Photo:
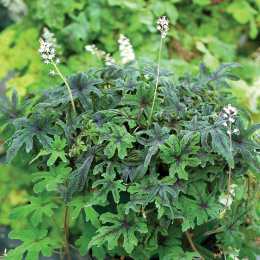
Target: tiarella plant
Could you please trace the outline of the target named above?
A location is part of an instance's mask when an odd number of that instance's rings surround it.
[[[260,146],[254,132],[260,129],[260,124],[253,124],[249,114],[226,89],[232,88],[227,80],[239,80],[229,70],[240,65],[233,63],[223,64],[210,73],[203,61],[199,63],[200,74],[191,78],[188,73],[176,83],[171,80],[173,73],[144,58],[121,65],[113,63],[103,68],[92,68],[64,78],[60,72],[63,83],[48,90],[35,92],[19,107],[17,92],[13,92],[12,107],[0,102],[1,124],[7,124],[6,130],[9,134],[6,160],[8,164],[20,153],[29,153],[32,164],[37,166],[38,170],[30,176],[34,192],[26,197],[28,204],[16,208],[10,212],[9,218],[15,220],[28,217],[28,228],[10,231],[9,238],[23,240],[23,245],[7,252],[6,260],[21,260],[26,253],[25,260],[38,259],[40,253],[48,257],[57,252],[71,260],[70,248],[78,249],[81,255],[87,255],[92,259],[104,259],[109,256],[119,259],[145,260],[150,259],[170,260],[175,259],[226,259],[232,255],[241,258],[255,259],[254,253],[260,253],[254,242],[260,231],[255,223],[258,215],[253,213],[258,186],[260,167],[259,154]],[[59,74],[50,46],[42,43],[41,49],[47,54],[42,58],[51,62]],[[168,31],[168,21],[163,17],[158,22],[158,28],[161,32],[161,41]],[[24,108],[30,109],[27,115]]]

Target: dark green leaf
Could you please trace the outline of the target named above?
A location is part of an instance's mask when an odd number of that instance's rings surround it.
[[[116,247],[121,236],[123,237],[123,243],[122,245],[126,252],[131,253],[134,248],[138,243],[138,240],[135,235],[135,232],[145,233],[148,231],[147,226],[145,223],[146,221],[143,217],[139,218],[134,216],[134,212],[127,215],[124,212],[125,210],[122,204],[118,206],[118,214],[106,213],[101,215],[100,220],[104,223],[113,223],[113,225],[107,226],[102,226],[98,231],[98,235],[94,236],[88,246],[88,249],[95,245],[100,246],[106,242],[108,242],[108,249],[110,250]]]

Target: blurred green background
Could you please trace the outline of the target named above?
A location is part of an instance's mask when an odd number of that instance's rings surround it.
[[[242,80],[235,82],[229,82],[233,85],[232,93],[241,98],[240,102],[249,110],[255,123],[260,121],[260,108],[259,104],[260,90],[260,72],[259,68],[260,56],[259,32],[260,20],[260,0],[167,0],[163,1],[151,0],[20,0],[0,0],[0,98],[8,102],[14,86],[22,99],[26,98],[30,92],[49,88],[60,83],[60,78],[48,75],[52,65],[44,64],[38,52],[39,44],[39,37],[43,35],[45,26],[52,33],[57,40],[56,50],[62,62],[59,67],[65,77],[78,71],[86,71],[89,67],[104,66],[104,62],[85,50],[84,45],[95,44],[97,48],[111,54],[115,60],[121,61],[118,40],[121,33],[130,39],[136,57],[146,57],[157,63],[160,40],[160,34],[157,30],[155,20],[165,14],[170,21],[170,30],[167,36],[163,41],[162,58],[162,67],[167,67],[174,72],[176,81],[187,72],[196,75],[198,71],[198,62],[203,59],[210,69],[214,69],[222,62],[237,62],[243,65],[244,71],[237,70]],[[22,196],[32,192],[28,174],[37,171],[28,166],[29,159],[26,154],[18,154],[17,158],[11,166],[5,166],[4,139],[0,139],[0,224],[16,228],[26,223],[7,220],[8,213],[15,207],[24,202]]]

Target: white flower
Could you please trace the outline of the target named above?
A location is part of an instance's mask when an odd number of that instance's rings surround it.
[[[135,54],[134,54],[132,45],[130,44],[130,40],[127,38],[122,34],[120,34],[120,37],[118,41],[119,45],[119,49],[121,52],[120,56],[122,57],[122,63],[124,64],[129,62],[133,60],[135,60]]]
[[[230,117],[229,120],[231,123],[234,123],[235,121],[236,120]]]
[[[50,70],[49,74],[53,76],[55,75],[55,71],[54,70]]]
[[[48,58],[47,54],[43,53],[41,56],[43,59],[47,59]]]
[[[240,131],[238,129],[234,129],[233,133],[234,132],[235,133]]]
[[[227,114],[223,114],[223,117],[227,118],[229,116]]]
[[[169,25],[169,20],[166,19],[166,16],[162,16],[164,17],[158,19],[156,22],[158,24],[157,27],[158,30],[161,31],[161,37],[164,38],[165,38],[169,30],[168,23]]]
[[[44,29],[43,37],[47,43],[48,42],[51,45],[47,47],[49,48],[51,46],[53,47],[54,51],[57,49],[59,55],[63,53],[60,51],[61,47],[61,46],[57,44],[57,39],[53,36],[55,36],[53,32],[52,34],[48,29],[49,28],[45,27],[44,27],[43,31]]]
[[[56,59],[56,64],[60,63],[61,61],[61,59],[59,58]]]
[[[227,123],[225,122],[222,124],[227,127]]]
[[[51,62],[49,60],[45,60],[44,63],[46,63],[47,65]]]
[[[230,134],[230,131],[228,130],[227,129],[227,134],[231,135]]]
[[[161,24],[161,18],[157,19],[156,23],[159,24]]]
[[[115,63],[115,61],[110,55],[110,53],[106,53],[106,52],[99,50],[94,44],[92,45],[86,45],[85,47],[86,51],[92,52],[91,53],[92,55],[96,55],[98,58],[99,59],[103,59],[105,60],[105,64],[108,65],[112,65],[110,64]]]

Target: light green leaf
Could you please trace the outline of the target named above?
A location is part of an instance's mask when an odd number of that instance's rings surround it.
[[[47,215],[49,217],[53,216],[53,212],[52,208],[59,208],[57,207],[59,206],[52,202],[52,195],[47,193],[42,193],[40,197],[26,196],[22,197],[29,200],[30,204],[24,206],[20,206],[14,209],[10,212],[8,217],[9,219],[18,220],[31,213],[34,212],[30,218],[31,221],[34,226],[36,226],[40,223],[42,222],[42,218],[43,214]]]
[[[8,251],[8,255],[7,260],[20,260],[25,259],[26,260],[39,259],[39,253],[41,252],[43,256],[50,257],[52,254],[52,249],[49,245],[55,244],[53,240],[46,236],[48,232],[47,230],[38,229],[38,228],[31,225],[30,226],[28,230],[21,229],[19,230],[14,230],[9,233],[9,238],[12,239],[18,239],[24,242],[22,245],[14,249]],[[27,257],[23,258],[23,256],[26,251],[28,251],[26,256]]]
[[[72,219],[76,219],[79,215],[82,209],[84,209],[86,219],[85,217],[86,222],[87,221],[90,221],[94,227],[95,226],[96,228],[100,228],[99,213],[96,212],[93,208],[94,207],[86,207],[86,205],[90,200],[92,196],[89,194],[85,195],[87,196],[79,196],[74,199],[67,204],[70,207],[74,206],[75,208],[71,214]]]
[[[55,189],[56,188],[56,184],[62,184],[64,179],[68,179],[69,175],[70,171],[71,173],[72,168],[68,167],[64,167],[67,165],[65,163],[61,163],[57,166],[53,166],[55,165],[50,166],[50,170],[46,172],[39,172],[31,174],[31,181],[34,183],[41,179],[41,181],[34,185],[34,192],[38,193],[43,191],[45,188],[49,191],[51,191]]]

